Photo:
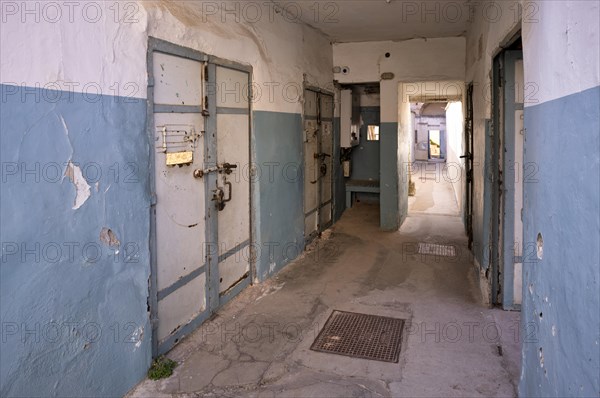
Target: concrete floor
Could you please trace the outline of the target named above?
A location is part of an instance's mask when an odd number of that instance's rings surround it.
[[[416,162],[415,166],[413,169],[412,180],[415,184],[416,188],[416,197],[409,197],[409,214],[434,214],[458,216],[460,212],[452,184],[449,182],[452,177],[449,171],[444,170],[446,162]]]
[[[378,206],[359,204],[345,213],[341,221],[303,256],[267,282],[247,289],[198,330],[179,344],[168,356],[179,363],[172,378],[160,381],[145,380],[129,396],[136,397],[191,396],[313,397],[351,397],[404,396],[442,397],[515,396],[519,374],[520,349],[518,340],[519,314],[485,308],[481,303],[460,217],[435,214],[411,213],[398,233],[383,233],[378,228]],[[399,364],[393,364],[314,352],[309,349],[318,332],[334,309],[407,319]],[[416,255],[418,241],[456,245],[456,258]],[[435,193],[448,188],[434,186],[420,191]],[[433,213],[442,209],[429,206]]]

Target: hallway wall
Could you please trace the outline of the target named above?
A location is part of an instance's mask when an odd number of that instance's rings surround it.
[[[600,392],[599,370],[600,350],[598,333],[600,329],[599,248],[600,233],[599,138],[600,79],[599,74],[600,11],[598,2],[574,1],[536,2],[524,9],[522,22],[515,18],[513,9],[503,8],[503,17],[496,21],[477,20],[467,37],[467,79],[475,82],[475,236],[476,261],[481,267],[484,282],[489,260],[488,256],[489,242],[481,241],[489,221],[483,220],[485,169],[496,165],[485,165],[483,149],[486,142],[486,122],[491,116],[489,81],[493,56],[507,38],[521,26],[522,30],[525,76],[525,166],[523,223],[524,227],[523,299],[521,332],[522,350],[522,371],[519,389],[520,396],[597,396]]]
[[[52,22],[19,12],[5,15],[1,28],[2,75],[1,144],[2,166],[2,262],[0,282],[3,333],[0,379],[0,395],[121,396],[144,377],[151,360],[151,328],[148,310],[149,257],[151,189],[149,179],[151,143],[146,132],[146,54],[149,35],[254,67],[253,105],[255,162],[262,171],[253,200],[258,219],[254,232],[260,251],[257,261],[257,278],[261,281],[288,263],[303,250],[302,105],[301,95],[304,78],[312,85],[332,89],[332,51],[328,39],[310,27],[264,8],[260,19],[249,21],[249,14],[207,9],[198,3],[173,2],[92,3],[76,6],[73,20],[69,20],[69,9],[62,9],[63,18]]]
[[[600,270],[598,266],[600,234],[600,153],[600,120],[600,3],[581,1],[565,2],[545,2],[540,5],[538,23],[523,25],[526,93],[525,102],[525,166],[528,171],[534,165],[535,175],[529,176],[524,189],[524,238],[523,323],[534,326],[539,335],[536,344],[524,344],[523,367],[527,371],[521,376],[520,391],[521,395],[600,396],[600,312]],[[539,233],[543,238],[543,254],[538,257],[536,247]],[[526,83],[533,83],[538,90],[534,95]]]
[[[465,37],[452,38],[418,39],[395,42],[390,41],[355,43],[338,43],[333,46],[333,65],[349,67],[349,74],[335,74],[335,78],[341,83],[359,83],[380,81],[381,93],[381,128],[380,132],[381,158],[381,227],[385,230],[397,230],[408,213],[408,186],[407,169],[411,161],[408,148],[410,144],[410,108],[405,128],[400,125],[399,112],[400,103],[399,84],[403,82],[439,81],[452,80],[464,81],[465,73]],[[394,77],[390,80],[381,80],[381,73],[393,73]],[[427,91],[428,87],[420,87],[417,83],[411,89]]]
[[[490,274],[486,273],[491,263],[490,247],[491,193],[489,189],[485,192],[486,184],[491,183],[491,165],[485,157],[485,150],[489,136],[487,129],[492,116],[491,87],[493,58],[503,45],[517,33],[521,25],[520,19],[513,9],[515,3],[487,1],[475,9],[481,15],[486,9],[493,18],[475,18],[467,34],[466,73],[466,82],[473,82],[473,111],[474,115],[473,126],[474,147],[473,172],[474,177],[473,208],[474,255],[476,264],[481,273],[480,278],[485,281],[482,285],[484,301],[490,301]],[[484,200],[486,193],[490,199]]]
[[[453,186],[458,207],[463,215],[464,213],[463,202],[466,194],[465,189],[465,182],[466,176],[464,159],[459,158],[465,154],[465,143],[464,126],[465,120],[463,103],[459,102],[449,102],[447,109],[446,117],[447,135],[447,161],[445,178],[451,182]]]
[[[119,26],[106,6],[91,2],[85,15],[80,7],[70,23],[67,9],[62,10],[64,17],[54,24],[42,18],[36,23],[34,10],[23,22],[21,14],[3,15],[6,21],[0,24],[1,65],[0,150],[2,165],[2,197],[1,210],[2,262],[0,268],[0,311],[3,330],[0,345],[0,396],[120,396],[143,378],[151,360],[151,328],[147,304],[150,267],[150,212],[151,198],[149,174],[151,144],[146,133],[146,36],[144,20]]]

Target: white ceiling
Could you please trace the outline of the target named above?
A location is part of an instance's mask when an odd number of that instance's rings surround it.
[[[451,1],[429,0],[344,0],[331,1],[303,0],[298,1],[276,0],[275,2],[288,12],[289,20],[299,19],[323,32],[330,37],[333,42],[351,42],[397,40],[416,38],[451,37],[464,35],[469,25],[470,6],[466,4],[471,0]]]

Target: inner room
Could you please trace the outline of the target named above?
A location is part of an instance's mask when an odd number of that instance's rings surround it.
[[[346,209],[352,208],[355,203],[366,203],[379,206],[380,178],[380,123],[381,119],[380,102],[380,90],[379,83],[368,83],[366,84],[344,85],[340,86],[340,125],[343,132],[341,139],[342,157],[342,164],[345,181],[346,197]]]

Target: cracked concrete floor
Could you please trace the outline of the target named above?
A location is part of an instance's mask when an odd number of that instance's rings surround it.
[[[415,396],[438,397],[515,396],[518,374],[519,344],[514,329],[518,330],[518,314],[504,314],[498,319],[496,310],[482,307],[461,221],[458,217],[419,214],[408,217],[400,232],[386,233],[378,229],[378,206],[362,204],[348,210],[338,224],[306,253],[267,282],[248,288],[167,355],[179,364],[171,378],[159,381],[146,380],[130,393],[130,397],[197,396],[309,397],[340,397]],[[333,309],[407,319],[399,364],[395,364],[359,359],[311,351],[310,346]],[[453,258],[415,254],[418,241],[456,245],[457,256]]]

